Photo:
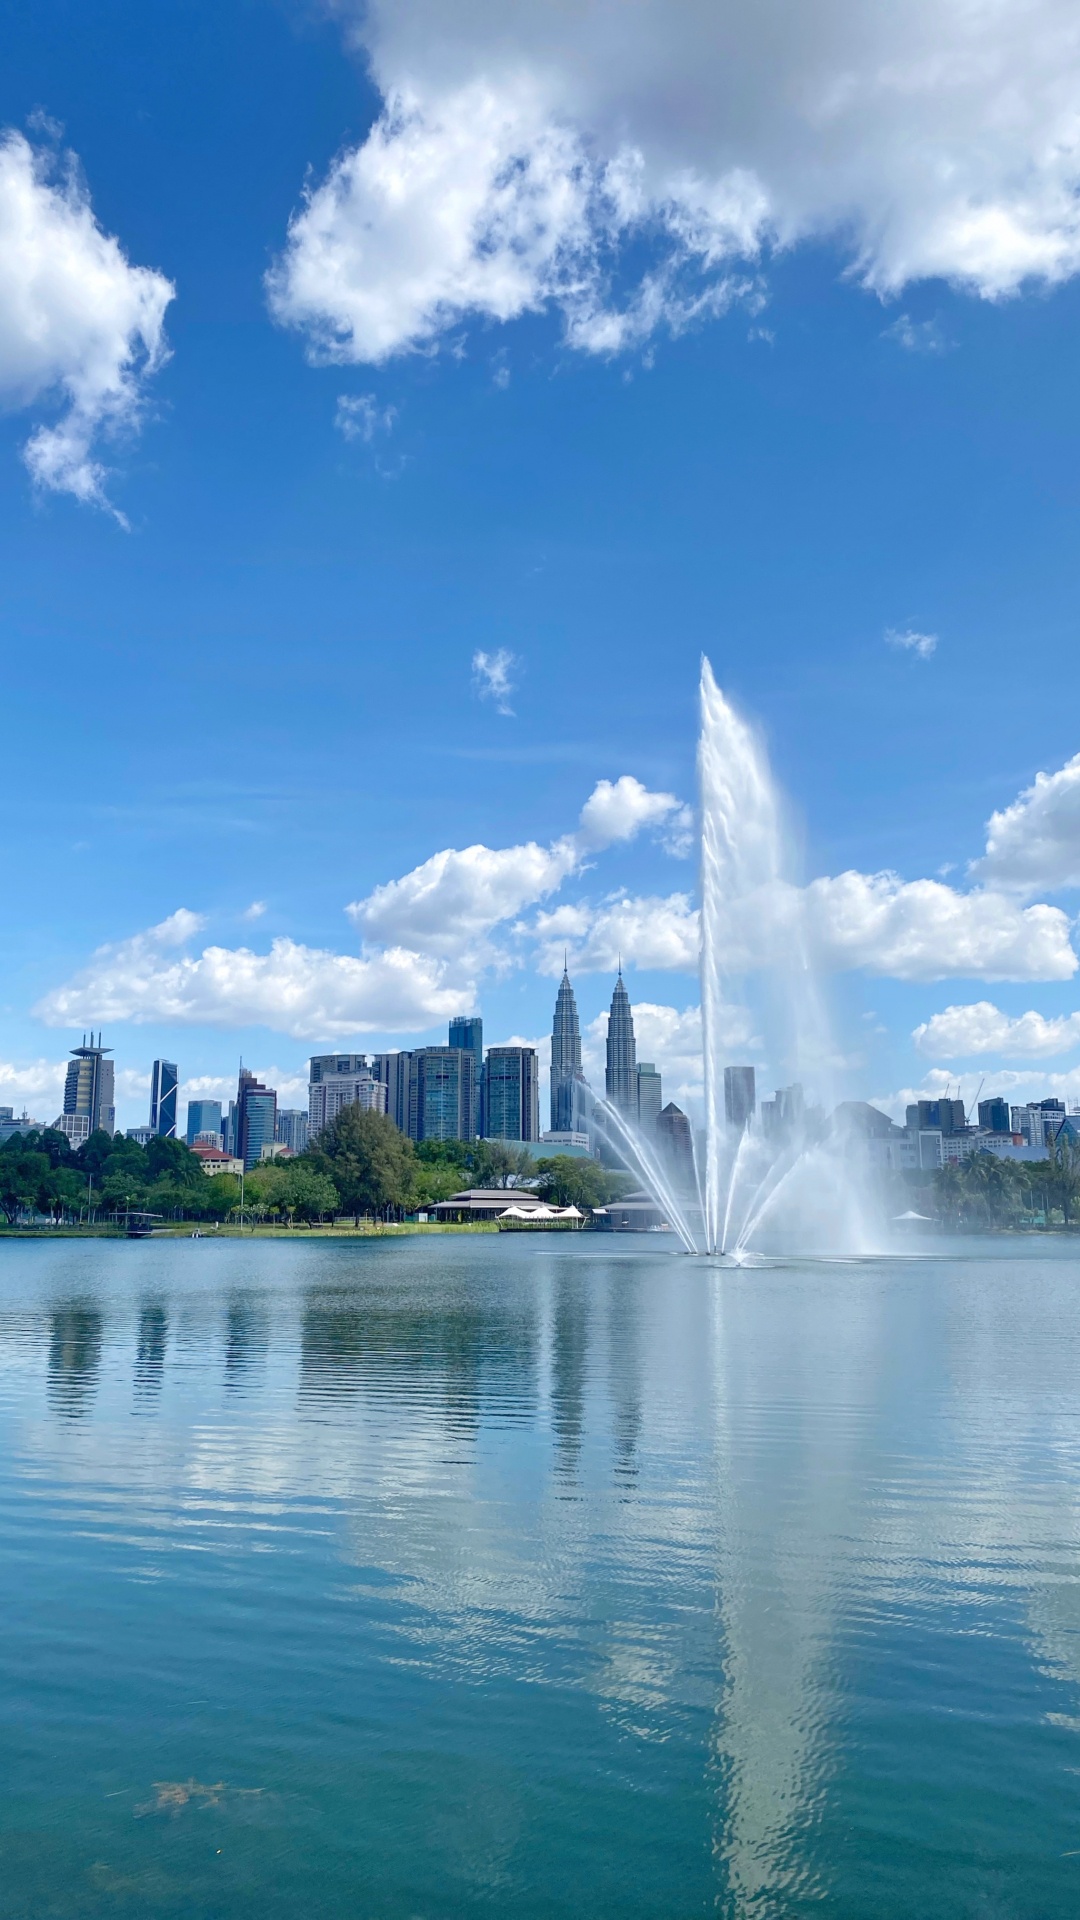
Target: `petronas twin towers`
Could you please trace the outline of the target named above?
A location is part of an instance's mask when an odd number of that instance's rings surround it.
[[[551,1132],[571,1132],[584,1127],[588,1110],[582,1070],[580,1026],[574,993],[565,967],[557,997],[551,1043]],[[638,1070],[632,1012],[620,968],[610,1008],[606,1049],[605,1091],[608,1100],[621,1111],[637,1117],[639,1101]]]

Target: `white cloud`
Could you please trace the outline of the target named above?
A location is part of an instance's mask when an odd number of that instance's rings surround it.
[[[33,1011],[49,1026],[79,1026],[127,1021],[236,1027],[261,1024],[299,1039],[314,1040],[367,1032],[420,1031],[452,1015],[467,1012],[476,1001],[473,984],[449,981],[439,960],[396,947],[355,957],[302,946],[288,939],[274,939],[267,954],[210,945],[197,955],[175,955],[170,951],[200,928],[200,917],[181,911],[168,921],[126,941],[98,949],[85,971],[45,996]]]
[[[391,406],[380,408],[373,394],[338,396],[334,421],[335,428],[349,441],[359,440],[369,445],[380,432],[390,433],[396,416],[396,409]]]
[[[994,811],[988,824],[985,855],[971,866],[973,875],[988,883],[1026,893],[1080,886],[1080,754],[1076,755],[1054,774],[1038,773],[1034,783],[1003,811]]]
[[[248,922],[255,922],[264,916],[267,910],[267,902],[259,900],[255,900],[243,911],[241,918]]]
[[[281,321],[304,328],[316,357],[377,362],[403,350],[428,347],[469,315],[500,322],[555,302],[572,346],[605,354],[642,340],[663,324],[676,329],[727,305],[765,249],[824,235],[840,243],[857,278],[882,295],[939,275],[986,298],[1069,278],[1080,263],[1080,21],[1069,0],[924,0],[890,8],[869,0],[843,0],[813,8],[692,0],[573,0],[554,8],[519,0],[370,0],[353,10],[354,27],[385,105],[364,143],[341,154],[292,219],[285,254],[269,278],[271,305]],[[629,242],[649,247],[649,261],[636,286],[617,298],[611,287]]]
[[[537,964],[541,972],[556,978],[562,973],[564,947],[570,950],[570,966],[577,972],[614,971],[620,959],[630,967],[695,973],[698,965],[699,927],[697,911],[686,894],[678,893],[665,897],[635,897],[620,891],[594,906],[584,903],[563,905],[537,915],[534,931],[539,947]]]
[[[645,827],[654,826],[663,829],[664,841],[669,850],[680,857],[689,852],[694,821],[692,810],[680,803],[674,795],[662,792],[652,792],[633,776],[623,775],[615,782],[600,780],[581,812],[578,839],[584,849],[603,848],[631,839]]]
[[[494,700],[498,713],[513,718],[514,710],[510,703],[513,690],[512,675],[519,663],[516,656],[506,649],[501,648],[490,654],[480,649],[474,652],[472,660],[473,681],[480,698]]]
[[[920,322],[914,322],[907,313],[902,313],[899,318],[883,331],[883,338],[892,339],[907,352],[932,356],[937,356],[947,352],[949,345],[936,318]]]
[[[1034,1010],[1012,1018],[988,1001],[950,1006],[915,1028],[912,1036],[917,1050],[929,1056],[947,1059],[966,1058],[986,1054],[1015,1059],[1036,1059],[1070,1051],[1080,1044],[1080,1012],[1048,1019]]]
[[[34,149],[22,135],[10,130],[0,137],[0,401],[19,408],[56,396],[65,410],[55,425],[37,427],[24,450],[33,480],[44,488],[72,493],[78,500],[105,506],[105,471],[92,452],[95,439],[138,425],[146,380],[165,359],[164,315],[175,289],[161,273],[130,265],[118,241],[100,229],[72,157],[61,166],[48,151]]]
[[[646,825],[675,826],[680,833],[684,809],[673,795],[651,793],[629,775],[613,783],[601,780],[582,809],[579,830],[545,847],[535,842],[495,850],[482,845],[440,851],[407,875],[376,888],[368,897],[346,909],[369,940],[399,942],[410,947],[483,965],[505,958],[489,944],[492,931],[553,893],[584,865],[588,856],[616,843],[626,843]]]
[[[932,656],[938,646],[938,636],[911,630],[890,630],[885,635],[886,643],[896,649],[911,651],[918,659],[927,659]]]
[[[0,1103],[12,1106],[17,1118],[26,1110],[28,1117],[49,1124],[61,1109],[67,1061],[54,1062],[40,1058],[21,1066],[9,1061],[0,1061]]]
[[[1069,920],[1059,909],[1043,905],[1021,908],[1008,896],[979,890],[963,893],[931,879],[905,883],[889,872],[869,875],[851,871],[811,882],[804,890],[776,882],[730,903],[728,921],[719,934],[728,973],[736,976],[781,963],[794,949],[800,922],[809,958],[824,971],[860,970],[907,980],[954,978],[1045,980],[1072,978],[1078,964],[1069,939]],[[640,899],[619,893],[601,902],[558,906],[536,917],[541,971],[559,973],[564,942],[573,949],[573,964],[581,971],[612,968],[620,952],[634,966],[696,971],[698,956],[698,915],[686,894]]]

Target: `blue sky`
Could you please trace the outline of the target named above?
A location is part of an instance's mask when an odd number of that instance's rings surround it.
[[[692,792],[699,654],[763,732],[800,824],[806,880],[865,877],[816,896],[849,1092],[890,1102],[946,1079],[1080,1097],[1080,1024],[1071,945],[1080,873],[1077,520],[1080,43],[1067,7],[911,7],[899,22],[847,0],[785,40],[748,7],[577,4],[557,10],[404,0],[396,8],[235,3],[5,8],[0,189],[0,452],[5,762],[0,1098],[52,1118],[65,1051],[92,1022],[116,1050],[123,1125],[144,1120],[150,1060],[165,1052],[199,1090],[224,1091],[241,1053],[300,1105],[310,1051],[442,1038],[447,1009],[480,1004],[489,1041],[547,1033],[564,934],[586,1024],[605,1008],[620,943],[645,1055],[657,1055],[668,1092],[693,1104],[693,857],[669,850]],[[511,654],[509,699],[486,698],[473,659]],[[988,863],[973,875],[994,812],[1005,816]],[[490,852],[426,867],[441,850]]]

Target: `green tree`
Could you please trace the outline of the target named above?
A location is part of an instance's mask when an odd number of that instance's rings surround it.
[[[20,1211],[35,1205],[47,1182],[51,1171],[47,1155],[23,1148],[21,1136],[16,1136],[0,1150],[0,1208],[6,1216],[9,1224],[14,1225]]]
[[[531,1177],[536,1171],[536,1163],[527,1149],[513,1148],[502,1142],[481,1140],[473,1143],[469,1150],[471,1166],[472,1183],[480,1187],[506,1188],[513,1180]],[[559,1156],[567,1159],[572,1156]]]
[[[205,1176],[200,1160],[183,1141],[172,1137],[155,1136],[149,1141],[145,1149],[146,1166],[151,1179],[166,1177],[173,1185],[197,1188]]]
[[[76,1214],[86,1203],[87,1192],[85,1180],[72,1168],[60,1166],[51,1169],[44,1187],[42,1211],[50,1213],[54,1220],[59,1223],[65,1215]]]
[[[354,1104],[344,1107],[320,1135],[315,1152],[309,1157],[315,1170],[331,1180],[339,1196],[342,1207],[358,1224],[362,1215],[384,1216],[407,1208],[412,1202],[416,1157],[413,1147],[388,1116],[365,1110]]]
[[[537,1167],[539,1182],[537,1190],[541,1198],[560,1206],[573,1206],[586,1210],[602,1206],[626,1189],[626,1176],[606,1171],[591,1159],[580,1159],[567,1155],[556,1155],[549,1159],[540,1160]]]

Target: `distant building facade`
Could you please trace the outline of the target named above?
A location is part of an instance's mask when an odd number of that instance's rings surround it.
[[[163,1060],[154,1060],[152,1068],[149,1125],[152,1136],[176,1138],[177,1129],[178,1070],[176,1064]]]
[[[981,1129],[996,1134],[1010,1134],[1012,1130],[1010,1107],[1008,1102],[999,1096],[978,1103],[978,1121]]]
[[[692,1131],[688,1116],[674,1103],[667,1103],[657,1117],[656,1132],[662,1159],[672,1179],[680,1187],[690,1188],[695,1184],[695,1161]]]
[[[639,1126],[649,1136],[654,1136],[663,1103],[662,1096],[662,1077],[653,1063],[639,1062],[637,1066],[637,1098]]]
[[[186,1116],[185,1138],[188,1145],[192,1146],[200,1134],[212,1134],[218,1136],[219,1144],[222,1133],[222,1105],[219,1100],[189,1100]]]
[[[275,1136],[277,1105],[276,1091],[261,1084],[251,1072],[241,1068],[238,1085],[235,1126],[236,1130],[235,1157],[241,1159],[246,1171],[261,1161],[263,1146],[273,1143]]]
[[[754,1066],[734,1065],[724,1068],[725,1117],[728,1125],[742,1131],[749,1125],[756,1111],[756,1079]]]
[[[275,1136],[276,1143],[286,1147],[296,1155],[305,1152],[308,1140],[308,1113],[301,1109],[279,1109],[277,1113]]]
[[[539,1074],[538,1057],[535,1049],[521,1046],[489,1047],[484,1067],[483,1120],[484,1138],[536,1142],[539,1137]]]
[[[449,1048],[471,1052],[474,1064],[474,1083],[477,1090],[477,1134],[484,1132],[483,1104],[484,1094],[483,1070],[484,1066],[483,1035],[483,1022],[480,1016],[453,1017],[449,1022],[448,1041]]]
[[[620,969],[610,1005],[606,1045],[605,1091],[608,1102],[621,1113],[636,1121],[638,1116],[638,1092],[636,1046],[631,1006]]]
[[[111,1135],[115,1132],[114,1067],[112,1060],[107,1057],[111,1050],[102,1048],[100,1032],[97,1044],[86,1045],[85,1036],[81,1047],[73,1050],[66,1074],[62,1115],[56,1124],[66,1132],[75,1146],[95,1131],[102,1130]]]
[[[428,1140],[472,1140],[477,1137],[478,1103],[474,1056],[471,1050],[433,1046],[415,1050],[410,1056],[409,1083],[408,1134],[417,1142]]]
[[[309,1066],[309,1100],[305,1140],[314,1138],[335,1119],[344,1107],[355,1104],[365,1110],[387,1112],[386,1086],[377,1076],[373,1062],[368,1055],[334,1054],[312,1057]]]

